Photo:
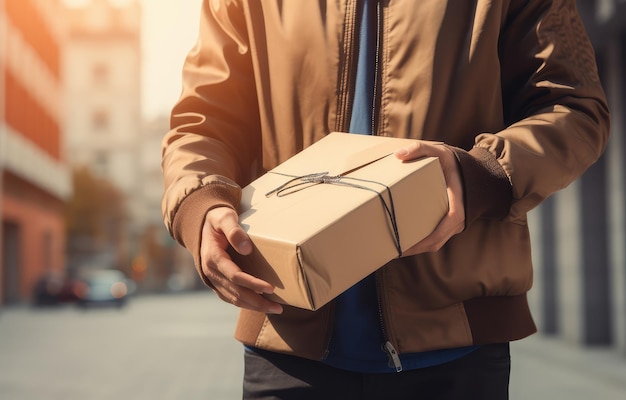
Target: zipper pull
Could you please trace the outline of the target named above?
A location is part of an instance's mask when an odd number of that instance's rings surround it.
[[[389,358],[389,366],[395,368],[396,372],[401,372],[403,369],[399,356],[396,350],[390,341],[386,341],[383,345],[383,349],[387,354]]]

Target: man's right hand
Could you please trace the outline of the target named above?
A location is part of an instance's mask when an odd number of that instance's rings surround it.
[[[271,294],[274,290],[273,286],[266,282],[242,271],[232,260],[227,251],[230,245],[243,256],[252,253],[252,244],[248,236],[239,224],[236,211],[228,207],[219,207],[208,211],[203,226],[200,251],[202,271],[211,283],[216,294],[224,301],[239,307],[271,314],[280,314],[283,310],[282,306],[265,298],[261,294]]]

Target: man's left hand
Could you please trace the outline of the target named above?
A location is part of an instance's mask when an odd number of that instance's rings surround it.
[[[438,157],[442,168],[447,188],[449,207],[449,211],[440,222],[436,228],[431,234],[403,253],[403,256],[407,256],[430,252],[435,252],[441,249],[446,242],[453,236],[463,231],[465,226],[465,214],[463,192],[463,188],[458,163],[454,154],[451,149],[439,142],[432,142],[420,140],[416,140],[413,144],[399,149],[395,153],[396,157],[401,160],[410,160],[423,157]]]

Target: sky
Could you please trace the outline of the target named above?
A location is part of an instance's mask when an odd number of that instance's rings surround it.
[[[168,115],[181,90],[181,70],[185,56],[194,44],[196,39],[201,5],[201,0],[141,0],[143,17],[142,46],[143,50],[142,96],[144,117],[151,119],[161,115]]]

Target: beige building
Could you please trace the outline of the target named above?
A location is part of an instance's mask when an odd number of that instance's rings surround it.
[[[144,287],[171,290],[175,291],[189,289],[201,284],[193,265],[193,260],[187,250],[175,243],[165,228],[161,212],[161,199],[163,192],[163,177],[161,167],[161,147],[164,134],[169,130],[169,116],[162,116],[145,122],[142,131],[141,145],[137,154],[142,178],[137,188],[137,193],[144,207],[136,217],[141,226],[143,234],[140,251],[147,265],[147,273],[145,278]]]
[[[133,254],[133,240],[140,232],[140,223],[136,218],[143,208],[141,196],[137,189],[143,178],[140,173],[138,152],[140,144],[142,124],[141,107],[141,11],[139,0],[131,0],[124,2],[115,2],[107,0],[91,0],[79,7],[67,8],[65,16],[68,26],[68,36],[63,59],[63,72],[66,91],[66,153],[71,166],[87,166],[97,177],[108,179],[124,196],[129,219],[127,228],[129,248],[124,249],[118,248],[110,251],[123,252],[130,258]]]

